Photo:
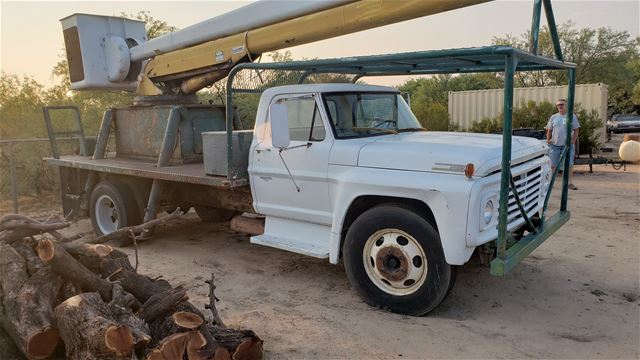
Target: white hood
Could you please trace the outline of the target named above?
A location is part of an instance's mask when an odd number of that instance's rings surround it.
[[[450,132],[414,132],[382,136],[361,148],[358,157],[358,166],[402,170],[463,174],[465,165],[469,163],[475,164],[475,176],[482,176],[500,169],[502,153],[502,135]],[[536,139],[524,137],[512,136],[512,165],[546,154],[547,146]]]

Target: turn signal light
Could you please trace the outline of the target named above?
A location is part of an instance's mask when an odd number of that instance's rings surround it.
[[[474,164],[470,163],[466,164],[464,171],[466,177],[471,178],[472,178],[473,175],[475,171]]]

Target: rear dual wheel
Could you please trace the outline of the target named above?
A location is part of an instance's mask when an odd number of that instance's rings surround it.
[[[124,184],[119,182],[107,180],[103,180],[95,186],[91,194],[90,201],[90,216],[95,234],[99,236],[111,233],[121,228],[134,225],[140,224],[142,219],[140,210],[130,188]]]
[[[211,207],[199,206],[194,206],[196,212],[202,221],[215,223],[216,222],[223,222],[231,220],[231,218],[240,213],[233,210]]]
[[[397,313],[418,316],[427,314],[443,301],[455,280],[455,268],[446,263],[439,236],[432,224],[412,210],[398,205],[379,205],[365,212],[354,221],[347,233],[343,252],[346,272],[353,288],[368,304],[385,308]]]

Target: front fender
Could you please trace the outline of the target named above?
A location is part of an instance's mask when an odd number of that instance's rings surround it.
[[[342,231],[347,213],[356,200],[363,196],[379,196],[420,201],[430,208],[434,216],[447,262],[453,265],[462,265],[468,260],[474,249],[466,247],[465,238],[465,232],[469,198],[472,182],[462,176],[436,173],[403,171],[372,168],[336,166],[329,169],[330,189],[329,189],[333,207],[333,217],[329,249],[330,263],[337,264],[341,250]]]

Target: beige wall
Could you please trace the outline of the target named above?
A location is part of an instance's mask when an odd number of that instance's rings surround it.
[[[485,118],[493,118],[502,113],[504,96],[503,89],[492,89],[472,91],[448,92],[448,109],[450,121],[464,128],[469,128],[473,122],[479,121]],[[595,109],[598,113],[602,121],[602,127],[600,131],[600,142],[604,143],[606,139],[606,131],[608,86],[604,84],[585,84],[576,86],[575,101],[588,110]],[[567,98],[568,86],[550,86],[544,87],[514,88],[514,106],[517,107],[522,102],[532,101],[541,102],[546,100],[552,103],[560,98]]]

